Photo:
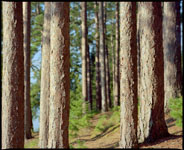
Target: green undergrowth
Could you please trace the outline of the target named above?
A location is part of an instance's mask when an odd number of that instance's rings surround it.
[[[183,107],[182,102],[182,97],[178,97],[180,98],[170,99],[169,104],[170,113],[171,117],[173,117],[176,121],[176,125],[180,127],[182,127],[182,120],[183,122],[182,117],[182,105]]]
[[[93,137],[107,131],[110,128],[118,124],[119,124],[120,120],[120,107],[118,106],[112,109],[112,114],[113,115],[109,116],[105,114],[100,116],[100,118],[99,118],[97,123],[93,131],[92,136]]]
[[[76,138],[78,136],[79,132],[79,131],[81,128],[90,127],[91,125],[90,121],[93,116],[99,112],[92,111],[88,111],[88,109],[85,110],[87,110],[85,114],[83,114],[83,111],[81,105],[82,107],[83,101],[84,100],[76,100],[78,101],[73,101],[70,106],[72,111],[70,112],[69,125],[69,134],[70,138]],[[90,104],[86,103],[86,107],[90,106],[88,105]]]
[[[24,148],[38,148],[39,137],[34,135],[39,134],[34,132],[32,134],[33,136],[34,137],[26,142],[25,143]]]

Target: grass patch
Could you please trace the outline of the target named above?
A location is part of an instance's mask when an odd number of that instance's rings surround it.
[[[24,146],[24,148],[38,148],[38,144],[39,140],[40,139],[36,138],[34,139],[33,139],[27,142]]]
[[[182,105],[183,107],[182,102],[182,97],[178,97],[180,98],[170,99],[169,104],[171,118],[172,116],[175,120],[176,118],[176,125],[180,127],[182,127],[182,121],[183,123],[182,116]]]

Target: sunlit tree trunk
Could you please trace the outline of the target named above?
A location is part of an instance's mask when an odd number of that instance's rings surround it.
[[[51,15],[50,38],[50,45],[51,49],[50,56],[50,97],[49,120],[49,131],[48,148],[69,148],[69,137],[68,133],[69,123],[69,110],[70,92],[70,88],[69,65],[70,54],[69,49],[70,42],[69,33],[69,2],[52,2],[51,5]]]
[[[50,7],[50,2],[45,2],[44,20],[43,37],[42,43],[43,43],[42,52],[42,56],[41,75],[41,85],[40,104],[40,120],[39,139],[39,147],[42,148],[47,148],[48,146],[48,140],[49,122],[49,109],[50,103],[49,105],[50,95],[50,18],[51,20],[50,15],[51,12]]]
[[[24,149],[24,65],[23,42],[23,21],[22,6],[22,2],[2,2],[3,6],[3,65],[2,88],[2,107],[1,105],[2,113],[2,131],[1,135],[2,139],[2,149],[8,149],[12,148]]]
[[[168,130],[165,122],[164,115],[164,70],[163,51],[162,40],[163,42],[162,35],[162,19],[161,2],[139,2],[140,17],[140,27],[139,25],[140,33],[140,48],[141,56],[140,60],[141,66],[141,73],[140,75],[141,79],[140,103],[140,127],[139,125],[140,131],[139,140],[140,142],[147,141],[153,141],[157,139],[168,135]]]
[[[171,98],[175,98],[181,96],[182,88],[182,82],[181,63],[181,58],[180,33],[180,2],[164,2],[163,7],[163,36],[164,56],[164,72],[165,100],[165,112],[169,112],[169,101]]]
[[[83,103],[83,113],[87,112],[86,111],[85,108],[86,110],[86,105],[85,105],[88,99],[88,91],[87,87],[88,89],[87,82],[87,45],[88,47],[87,40],[87,13],[86,15],[87,4],[86,2],[82,2],[80,3],[81,5],[81,20],[82,36],[81,44],[82,60],[82,94],[84,102]]]
[[[99,2],[99,33],[100,39],[99,37],[100,44],[100,48],[99,46],[100,50],[99,49],[100,53],[100,57],[99,55],[100,63],[100,72],[101,86],[102,102],[102,110],[100,111],[104,112],[108,110],[107,105],[106,90],[106,80],[105,75],[106,75],[105,71],[106,73],[105,62],[105,51],[104,47],[105,49],[104,40],[105,40],[104,37],[104,27],[103,14],[104,16],[103,11],[103,2]]]
[[[137,103],[138,105],[137,96],[137,53],[136,32],[136,2],[123,2],[121,3],[120,4],[120,55],[120,87],[121,91],[120,96],[121,111],[120,116],[121,119],[120,124],[120,143],[119,143],[121,148],[135,148],[138,146],[137,135],[138,110]]]

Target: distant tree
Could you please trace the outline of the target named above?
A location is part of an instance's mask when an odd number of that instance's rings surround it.
[[[96,41],[96,54],[95,58],[96,66],[96,106],[97,110],[101,110],[101,91],[100,76],[100,69],[99,54],[99,24],[98,9],[98,2],[94,2],[95,4],[94,3],[95,15],[96,31],[95,37]]]
[[[24,138],[26,139],[30,139],[32,137],[31,132],[32,128],[32,113],[31,109],[30,92],[30,66],[31,62],[30,57],[30,32],[31,26],[30,22],[31,14],[31,3],[29,2],[23,2],[23,20],[24,26],[23,24],[24,38],[24,95],[25,105],[24,124],[24,134],[25,134]]]
[[[49,110],[50,102],[49,104],[50,98],[50,18],[51,20],[50,15],[51,12],[50,7],[50,2],[45,2],[44,22],[43,37],[43,42],[42,40],[43,45],[42,50],[42,56],[41,75],[41,85],[40,104],[40,120],[39,139],[39,147],[42,148],[47,148],[48,146],[48,140],[49,122]]]
[[[115,34],[116,38],[116,42],[115,55],[114,66],[115,64],[114,71],[114,80],[113,84],[114,82],[113,86],[114,98],[114,106],[116,106],[120,105],[120,88],[119,77],[120,79],[119,74],[119,59],[120,43],[120,37],[119,33],[120,35],[119,19],[119,2],[116,2],[116,36]]]
[[[120,61],[121,59],[120,66],[120,85],[121,91],[120,95],[121,105],[121,113],[120,119],[121,117],[120,126],[120,144],[119,144],[121,148],[135,148],[138,146],[137,135],[138,112],[138,108],[137,103],[138,105],[137,96],[137,53],[136,32],[136,2],[124,2],[120,3],[120,15],[121,13],[120,20]]]
[[[87,82],[87,50],[88,46],[87,41],[87,16],[86,12],[87,4],[86,2],[82,2],[80,3],[81,5],[81,20],[82,36],[81,45],[82,61],[82,93],[84,102],[83,105],[83,113],[87,112],[86,111],[85,108],[86,110],[86,105],[85,105],[88,99],[87,94],[88,96],[88,91],[87,87],[88,89]]]
[[[110,74],[109,61],[109,57],[108,46],[107,41],[108,43],[107,33],[106,35],[107,31],[106,26],[107,17],[107,13],[106,8],[107,6],[105,1],[104,3],[104,8],[103,6],[104,12],[104,37],[105,41],[104,39],[105,45],[104,43],[105,55],[105,62],[106,70],[105,74],[106,72],[105,78],[106,76],[106,92],[107,96],[106,94],[107,100],[107,107],[111,108],[112,106],[111,97],[110,82]]]
[[[99,2],[99,34],[100,48],[99,46],[100,50],[99,49],[100,53],[100,57],[99,55],[100,62],[100,66],[101,64],[100,69],[101,69],[100,74],[101,86],[102,102],[102,110],[100,111],[104,112],[108,110],[107,104],[106,91],[106,80],[105,75],[106,75],[105,71],[106,73],[105,62],[105,48],[104,50],[105,46],[104,39],[105,41],[104,36],[104,21],[103,6],[103,2]]]
[[[90,54],[89,49],[89,44],[87,47],[87,87],[88,91],[87,92],[87,96],[89,104],[89,110],[91,111],[93,107],[92,94],[92,83],[91,79],[92,81],[91,74],[91,63],[90,56],[89,52]]]
[[[49,131],[48,148],[69,148],[69,137],[68,135],[69,117],[70,91],[70,71],[69,66],[70,54],[69,47],[70,43],[69,32],[69,2],[52,2],[51,5],[51,15],[50,38],[50,45],[51,49],[50,56],[50,97],[49,120]]]
[[[164,113],[164,70],[163,51],[162,40],[163,42],[162,35],[162,17],[161,2],[139,2],[140,20],[140,24],[139,28],[140,32],[140,51],[141,55],[140,60],[141,70],[140,75],[141,79],[140,92],[140,111],[139,124],[140,132],[138,136],[140,138],[138,142],[149,141],[153,141],[157,139],[168,135],[168,130],[165,122]]]
[[[182,80],[181,61],[181,48],[180,44],[181,40],[180,41],[181,36],[180,27],[180,2],[164,2],[163,7],[163,36],[164,56],[164,73],[165,101],[165,112],[169,111],[168,105],[169,107],[169,100],[172,98],[176,98],[181,96],[182,90]]]
[[[13,148],[24,149],[24,65],[23,42],[23,19],[22,6],[22,2],[3,2],[3,57],[3,61],[2,96],[2,131],[1,135],[2,139],[2,149],[8,149]]]

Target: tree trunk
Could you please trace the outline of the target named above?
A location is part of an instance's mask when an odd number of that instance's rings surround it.
[[[39,147],[42,148],[46,148],[48,147],[48,143],[49,119],[49,109],[50,103],[49,105],[50,91],[50,18],[51,20],[50,15],[51,12],[50,7],[50,2],[45,2],[44,22],[43,35],[43,39],[42,56],[41,75],[41,85],[40,104],[40,121],[39,140]]]
[[[24,149],[24,66],[23,43],[23,24],[22,3],[20,2],[3,2],[3,65],[2,88],[2,131],[1,135],[2,139],[2,149],[16,148],[20,149]]]
[[[163,60],[162,31],[162,19],[161,2],[140,2],[140,28],[139,26],[140,32],[140,43],[141,59],[140,57],[141,65],[141,73],[140,75],[141,79],[140,111],[140,135],[137,137],[140,137],[140,142],[147,141],[153,141],[157,139],[168,135],[168,130],[165,122],[164,115],[164,64]]]
[[[120,84],[121,92],[120,96],[121,104],[121,111],[120,132],[120,147],[123,148],[137,148],[138,144],[137,139],[137,130],[138,114],[138,110],[137,103],[138,105],[137,96],[137,53],[136,32],[136,2],[122,2],[124,3],[120,3],[120,15],[121,13],[120,22],[120,40],[121,38],[120,47],[120,61],[121,59],[120,68]]]
[[[25,139],[29,139],[32,138],[31,132],[32,126],[32,119],[31,110],[30,93],[30,27],[31,11],[31,3],[29,2],[23,2],[23,20],[24,26],[23,25],[24,36],[24,96],[25,104],[24,124],[24,132],[25,136],[24,137]]]
[[[105,52],[104,39],[105,41],[104,36],[104,29],[103,14],[104,16],[103,11],[103,2],[99,2],[99,29],[100,39],[99,37],[100,45],[100,51],[99,49],[100,53],[99,56],[101,67],[100,65],[101,70],[100,72],[101,86],[102,102],[102,110],[100,111],[104,112],[108,110],[107,105],[106,90],[106,80],[105,76],[106,72],[105,63]]]
[[[165,91],[165,112],[169,111],[168,105],[169,107],[169,101],[171,98],[175,98],[181,96],[182,88],[181,84],[182,79],[181,66],[181,58],[180,33],[180,6],[179,2],[164,2],[163,13],[163,36],[164,56],[164,77],[165,83],[164,81]]]
[[[140,64],[140,56],[141,58],[140,53],[140,36],[139,25],[140,27],[139,22],[140,22],[139,19],[139,12],[140,14],[139,10],[140,8],[138,6],[140,5],[137,5],[137,35],[136,34],[137,38],[137,68],[138,82],[138,96],[140,99],[140,67],[141,69]]]
[[[111,94],[110,87],[110,77],[109,60],[108,56],[109,58],[108,51],[107,39],[106,32],[107,32],[106,29],[106,2],[104,2],[104,37],[105,41],[104,39],[105,45],[104,43],[105,49],[105,60],[106,72],[106,76],[105,74],[106,78],[106,92],[107,96],[106,94],[107,100],[107,107],[111,108],[112,106],[110,92]]]
[[[50,34],[51,32],[50,39],[51,52],[50,55],[50,97],[49,120],[49,131],[48,148],[69,148],[69,138],[68,134],[69,118],[69,108],[70,92],[70,88],[69,65],[69,59],[70,55],[69,48],[70,43],[68,42],[70,41],[69,36],[69,2],[52,2],[51,5],[51,21]]]
[[[87,41],[87,16],[86,12],[87,4],[86,2],[82,2],[80,3],[81,5],[81,19],[82,35],[81,45],[82,57],[82,93],[84,102],[83,105],[83,113],[87,112],[86,111],[86,105],[85,105],[88,99],[87,94],[88,96],[88,91],[87,87],[88,89],[87,82],[87,44],[88,46]]]
[[[89,105],[89,110],[92,111],[92,92],[91,79],[92,81],[91,74],[91,62],[89,52],[89,44],[87,47],[87,84],[88,94],[87,94]]]
[[[115,71],[114,69],[115,74],[114,72],[115,77],[114,80],[115,78],[113,90],[114,92],[114,106],[116,106],[120,105],[120,85],[119,80],[120,82],[119,77],[119,56],[120,44],[120,40],[119,36],[120,38],[119,32],[120,34],[119,30],[120,32],[119,23],[119,2],[116,2],[116,47],[115,51],[116,49],[115,54],[115,69],[114,67]]]
[[[96,54],[95,58],[96,64],[96,106],[97,110],[101,110],[101,92],[100,77],[100,70],[99,55],[99,24],[98,9],[98,4],[96,1],[94,7],[95,11],[95,15],[96,31],[95,37],[96,41]]]

